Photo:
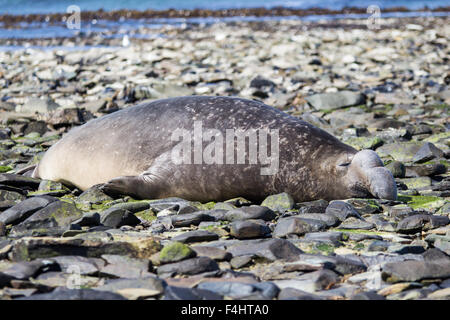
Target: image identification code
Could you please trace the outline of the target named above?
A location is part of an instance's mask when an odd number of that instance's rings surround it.
[[[212,318],[215,313],[223,313],[227,315],[233,314],[234,315],[267,315],[269,312],[269,305],[257,305],[253,304],[239,305],[240,304],[234,305],[228,304],[223,308],[204,306],[196,306],[189,304],[186,306],[181,308],[181,315],[206,315]]]

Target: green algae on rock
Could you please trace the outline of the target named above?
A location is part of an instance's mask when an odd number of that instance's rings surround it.
[[[136,216],[141,219],[149,222],[153,221],[157,218],[155,213],[150,209],[146,209],[148,210],[144,210],[136,212],[135,215]]]
[[[409,142],[405,142],[385,144],[382,146],[377,148],[376,151],[381,158],[388,157],[392,157],[394,160],[402,162],[412,162],[414,156],[423,144],[424,143],[411,141]]]
[[[377,137],[351,137],[344,140],[343,141],[353,147],[357,150],[370,149],[374,150],[379,147],[383,144],[383,140],[381,138]]]
[[[196,256],[195,251],[191,249],[188,245],[181,243],[182,242],[173,241],[163,247],[163,248],[159,254],[159,260],[163,263],[177,262],[186,259],[191,258]]]
[[[430,177],[418,177],[414,178],[407,178],[399,179],[397,180],[405,184],[408,188],[409,189],[418,189],[431,186],[432,182]]]
[[[283,212],[294,208],[295,203],[292,197],[288,194],[284,192],[279,194],[273,195],[268,196],[261,204],[261,206],[265,206],[274,211]]]
[[[446,204],[446,202],[443,198],[439,197],[431,196],[408,196],[400,195],[399,197],[399,201],[405,202],[407,205],[413,209],[418,209],[431,210],[433,211],[440,208]]]

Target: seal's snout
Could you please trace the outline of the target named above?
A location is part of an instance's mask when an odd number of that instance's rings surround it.
[[[360,172],[366,178],[368,191],[375,197],[383,199],[393,200],[397,200],[397,189],[395,181],[390,171],[383,166],[383,163],[377,154],[371,150],[362,150],[355,154],[351,165],[359,168]]]
[[[369,192],[374,196],[378,198],[392,200],[397,200],[397,189],[395,181],[390,171],[383,167],[375,167],[367,170],[368,186]]]

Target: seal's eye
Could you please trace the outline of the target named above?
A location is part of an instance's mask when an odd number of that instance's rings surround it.
[[[342,168],[346,168],[347,167],[351,164],[353,159],[353,155],[347,154],[346,153],[345,157],[342,157],[339,161],[338,167]]]
[[[346,167],[350,165],[352,163],[350,162],[344,162],[346,163],[342,163],[337,166],[343,167]]]

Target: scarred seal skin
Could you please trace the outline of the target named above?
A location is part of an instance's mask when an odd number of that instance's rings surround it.
[[[34,177],[66,183],[85,190],[94,185],[103,184],[103,190],[110,194],[130,195],[136,198],[151,199],[175,196],[190,200],[203,201],[218,201],[241,196],[251,200],[262,200],[268,195],[287,192],[298,202],[319,199],[343,199],[355,197],[375,197],[394,200],[398,196],[394,179],[375,152],[370,150],[357,151],[326,132],[304,121],[257,101],[228,97],[189,96],[159,100],[134,106],[96,119],[73,129],[47,151],[33,173]],[[180,139],[174,139],[174,133],[181,131],[190,134],[191,157],[173,151],[180,149]],[[229,132],[257,133],[256,141],[247,136],[245,149],[239,148],[239,144],[226,138]],[[214,138],[202,136],[198,139],[198,130],[199,123],[204,131],[212,130]],[[267,132],[271,133],[265,139],[261,138]],[[211,163],[211,158],[222,160]],[[236,161],[240,157],[245,163]],[[181,134],[178,138],[190,136]],[[257,156],[252,154],[257,149]]]

